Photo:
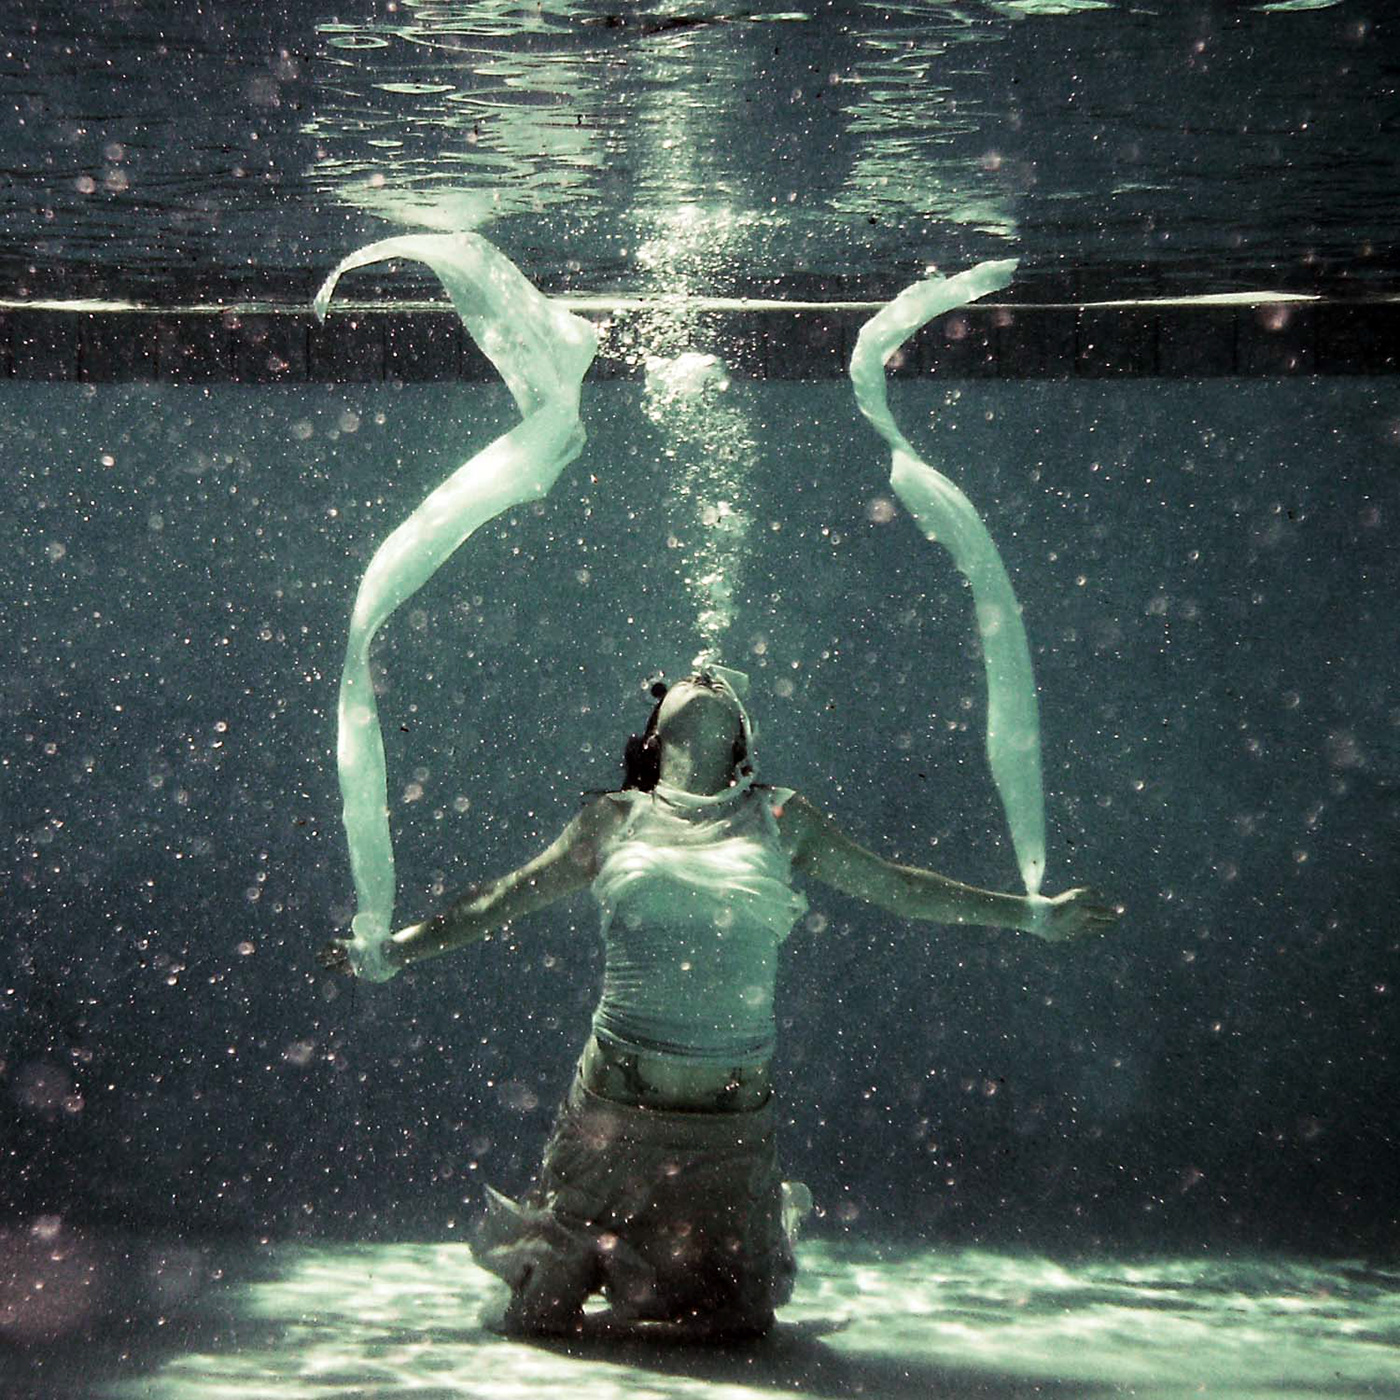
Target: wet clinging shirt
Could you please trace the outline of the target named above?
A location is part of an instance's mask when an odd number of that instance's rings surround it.
[[[615,796],[631,806],[619,833],[604,846],[592,889],[601,909],[606,964],[602,997],[592,1023],[596,1036],[625,1051],[668,1054],[713,1064],[735,1065],[762,1061],[772,1056],[777,1032],[773,1008],[778,946],[807,908],[807,900],[791,885],[791,864],[782,847],[773,812],[792,792],[746,784],[708,798],[660,785],[651,793],[631,791]]]

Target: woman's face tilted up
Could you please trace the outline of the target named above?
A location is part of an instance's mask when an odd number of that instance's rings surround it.
[[[693,749],[724,755],[731,754],[743,735],[740,703],[724,680],[702,674],[687,677],[673,685],[668,691],[658,712],[656,732],[663,745],[673,741],[685,743]]]

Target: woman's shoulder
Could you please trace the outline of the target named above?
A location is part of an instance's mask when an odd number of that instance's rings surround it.
[[[583,803],[575,821],[578,826],[597,837],[605,837],[622,829],[636,810],[639,799],[645,799],[650,795],[635,789],[624,789],[613,791],[592,791],[584,794]]]
[[[770,784],[754,784],[754,791],[760,793],[774,810],[776,815],[781,815],[781,809],[791,802],[803,800],[795,789],[786,786]]]
[[[570,824],[568,838],[572,849],[587,852],[589,865],[595,873],[605,854],[627,831],[635,808],[633,791],[625,790],[616,792],[592,792],[584,795],[583,805]]]
[[[816,830],[821,827],[825,819],[823,813],[803,795],[792,788],[773,786],[765,789],[780,838],[790,857],[796,861],[805,856]]]
[[[636,800],[646,795],[635,789],[601,791],[595,790],[584,793],[579,814],[580,818],[589,818],[593,820],[606,820],[614,814],[630,811]]]
[[[594,807],[629,807],[635,799],[649,795],[638,789],[620,789],[618,790],[588,790],[582,794],[582,806],[584,810]]]

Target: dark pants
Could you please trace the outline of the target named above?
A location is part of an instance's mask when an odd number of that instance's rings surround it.
[[[706,1330],[759,1333],[771,1326],[774,1308],[790,1298],[796,1268],[790,1236],[784,1222],[784,1187],[777,1168],[774,1106],[743,1113],[670,1112],[620,1105],[593,1094],[576,1081],[559,1113],[537,1183],[519,1204],[490,1190],[486,1215],[474,1232],[473,1251],[480,1264],[506,1280],[514,1292],[506,1324],[523,1331],[562,1331],[577,1326],[586,1297],[601,1291],[620,1319],[680,1322]],[[804,1187],[791,1193],[804,1200]]]

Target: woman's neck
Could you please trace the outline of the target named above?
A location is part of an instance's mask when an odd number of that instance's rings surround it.
[[[732,756],[716,753],[713,744],[695,751],[684,741],[673,741],[664,744],[658,778],[661,783],[699,795],[708,796],[724,792],[733,785],[734,775]]]

